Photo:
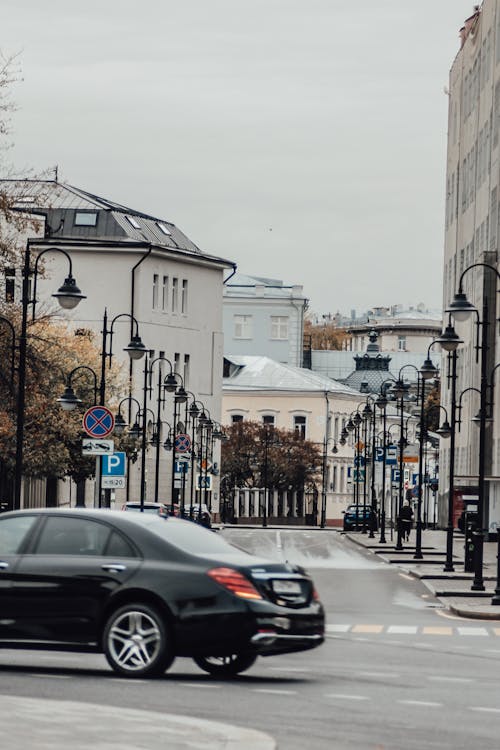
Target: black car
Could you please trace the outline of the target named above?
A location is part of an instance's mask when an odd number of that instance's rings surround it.
[[[373,528],[375,531],[377,528],[377,519],[375,514],[370,506],[363,506],[363,504],[353,504],[348,506],[344,512],[343,526],[344,530],[358,530],[363,528],[364,525],[367,529]]]
[[[229,544],[219,535],[189,521],[147,513],[124,513],[120,511],[75,509],[35,509],[0,514],[0,647],[104,652],[111,667],[120,674],[133,677],[156,675],[168,669],[176,656],[192,657],[204,671],[226,677],[247,670],[258,657],[305,650],[318,646],[324,641],[324,612],[310,577],[300,567],[260,559]]]

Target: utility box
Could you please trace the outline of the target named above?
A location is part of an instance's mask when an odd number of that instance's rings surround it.
[[[474,533],[477,528],[477,512],[467,512],[466,510],[464,521],[465,546],[464,553],[464,572],[474,572],[474,558],[476,539],[477,538]]]

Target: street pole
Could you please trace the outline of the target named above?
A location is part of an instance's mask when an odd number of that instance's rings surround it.
[[[416,531],[416,547],[414,559],[423,559],[422,548],[422,491],[423,469],[423,459],[426,430],[424,423],[425,417],[425,380],[422,376],[421,381],[421,397],[420,420],[419,449],[419,461],[418,484],[417,516]]]
[[[470,590],[485,591],[483,575],[483,548],[485,531],[485,469],[486,447],[485,443],[486,433],[486,418],[487,396],[487,362],[488,346],[487,331],[489,326],[488,313],[488,298],[484,294],[481,327],[481,342],[480,346],[481,354],[480,395],[479,450],[478,485],[478,528],[474,530],[474,579]]]
[[[387,408],[387,401],[384,395],[383,416],[383,446],[382,469],[382,487],[381,510],[381,523],[380,544],[386,544],[385,527],[386,523],[385,504],[386,482],[386,438]]]
[[[140,487],[140,508],[141,512],[144,512],[144,504],[146,500],[146,451],[147,429],[147,404],[148,384],[149,362],[149,353],[145,357],[144,368],[143,391],[142,424],[141,464]]]
[[[371,456],[371,496],[372,518],[372,522],[370,526],[370,531],[369,538],[375,538],[375,530],[377,514],[377,502],[375,486],[375,459],[376,437],[376,410],[375,405],[373,405],[372,416],[372,433],[371,435],[372,439]]]
[[[398,493],[398,511],[396,515],[397,531],[397,540],[395,548],[397,550],[403,550],[403,542],[402,525],[400,519],[403,502],[404,461],[404,441],[403,437],[404,433],[404,392],[402,389],[400,400],[400,429],[399,452],[399,470]]]
[[[367,420],[365,417],[363,420],[363,451],[364,465],[363,469],[364,473],[363,478],[363,522],[362,533],[365,534],[367,533],[367,464],[367,449],[368,429]]]
[[[16,511],[21,508],[21,489],[23,470],[23,449],[25,418],[26,361],[27,347],[27,321],[29,301],[30,250],[29,243],[27,243],[25,251],[22,285],[22,311],[21,330],[19,338],[18,379],[17,412],[16,435],[16,448],[14,488],[14,500],[13,507]]]
[[[457,359],[458,355],[456,350],[448,353],[448,359],[451,366],[451,402],[450,407],[451,411],[450,420],[451,420],[449,468],[448,481],[448,514],[446,536],[446,560],[443,570],[446,572],[454,572],[453,557],[453,522],[454,498],[455,449],[456,431],[456,393],[457,371]]]

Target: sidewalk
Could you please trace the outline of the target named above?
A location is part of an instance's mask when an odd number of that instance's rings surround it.
[[[41,698],[2,695],[0,705],[0,746],[12,750],[25,750],[30,747],[35,747],[39,750],[89,750],[115,750],[119,748],[130,750],[166,750],[193,750],[198,747],[207,750],[276,750],[276,743],[273,738],[262,732],[213,721],[144,710]]]
[[[483,563],[484,592],[470,591],[475,574],[464,571],[464,535],[456,532],[453,539],[453,572],[447,572],[443,570],[446,559],[446,531],[427,529],[422,531],[422,549],[423,559],[415,561],[415,530],[412,530],[410,542],[403,543],[404,550],[398,552],[395,548],[397,537],[390,538],[390,531],[386,531],[386,544],[379,544],[380,531],[371,540],[367,534],[359,532],[349,532],[344,535],[354,542],[368,549],[387,563],[396,565],[412,576],[421,580],[431,593],[435,596],[453,613],[463,617],[493,620],[500,620],[500,606],[492,605],[491,600],[496,587],[497,569],[497,542],[484,542]]]

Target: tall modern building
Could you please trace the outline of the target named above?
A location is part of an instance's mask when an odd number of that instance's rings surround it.
[[[500,0],[485,0],[464,23],[460,31],[460,48],[451,68],[449,83],[449,114],[447,159],[443,310],[447,309],[458,291],[462,291],[478,310],[468,320],[461,323],[455,319],[455,329],[465,342],[458,349],[456,389],[458,409],[459,427],[456,437],[455,466],[455,495],[477,496],[480,471],[480,451],[484,456],[484,493],[485,525],[492,533],[500,522],[500,423],[498,406],[500,402],[499,378],[494,369],[500,358],[498,294],[498,269],[500,174]],[[487,393],[485,439],[480,450],[478,421],[473,419],[480,408],[481,371]],[[446,356],[442,368],[442,405],[450,409],[451,380],[446,377]],[[440,463],[441,490],[448,488],[445,480],[449,472],[449,448],[443,450]],[[481,367],[482,351],[487,357]]]

